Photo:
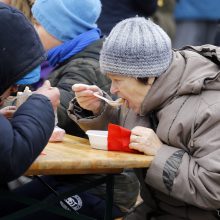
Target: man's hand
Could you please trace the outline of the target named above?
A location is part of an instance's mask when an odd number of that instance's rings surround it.
[[[142,152],[147,155],[152,155],[152,156],[156,155],[157,151],[159,150],[162,145],[162,143],[156,134],[153,130],[145,127],[138,126],[134,128],[133,128],[131,132],[129,148],[137,150],[141,152]]]
[[[59,88],[53,87],[51,87],[50,82],[47,80],[46,80],[43,85],[39,89],[34,92],[36,94],[40,94],[45,96],[50,99],[51,102],[54,110],[56,110],[58,105],[59,105],[60,101],[60,93],[58,89]]]

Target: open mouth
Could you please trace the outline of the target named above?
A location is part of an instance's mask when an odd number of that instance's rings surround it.
[[[129,107],[129,105],[128,100],[127,100],[123,98],[121,98],[121,102],[124,104],[121,104],[127,107]]]
[[[129,105],[128,100],[122,97],[118,96],[118,101],[119,101],[121,105],[126,106],[128,108]]]

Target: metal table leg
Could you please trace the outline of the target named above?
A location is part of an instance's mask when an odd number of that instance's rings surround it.
[[[107,174],[106,187],[106,205],[105,216],[105,220],[110,220],[114,219],[112,217],[113,206],[114,184],[114,175],[110,174],[108,176]]]

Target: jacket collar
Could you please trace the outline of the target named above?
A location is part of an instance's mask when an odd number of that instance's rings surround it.
[[[146,96],[142,104],[141,108],[140,115],[145,115],[152,111],[157,111],[161,109],[165,106],[175,98],[182,95],[187,95],[191,94],[195,95],[200,94],[202,90],[211,89],[216,89],[220,90],[220,82],[215,78],[219,78],[220,73],[219,70],[219,66],[194,51],[184,50],[182,51],[173,51],[173,58],[172,62],[167,71],[162,74],[154,83],[151,88],[149,92]]]

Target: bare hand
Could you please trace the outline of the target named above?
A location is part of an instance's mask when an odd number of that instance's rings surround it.
[[[0,114],[4,115],[5,117],[9,119],[10,118],[12,118],[17,108],[15,107],[17,106],[8,106],[6,107],[5,107],[1,109],[0,110]]]
[[[92,111],[95,114],[99,112],[100,110],[101,104],[101,100],[93,95],[94,92],[98,92],[101,96],[102,94],[102,92],[100,88],[94,85],[78,84],[74,84],[72,87],[73,92],[75,92],[75,96],[80,106],[84,109]]]
[[[51,102],[54,110],[56,110],[58,105],[59,105],[60,101],[60,93],[58,89],[59,88],[53,87],[51,87],[50,81],[46,80],[43,85],[39,89],[34,92],[36,94],[40,94],[45,96],[50,99]]]
[[[133,128],[131,132],[129,148],[137,150],[141,152],[142,152],[147,155],[152,155],[152,156],[156,155],[157,151],[159,150],[162,145],[162,143],[156,134],[153,130],[145,127],[138,126],[134,128]]]

